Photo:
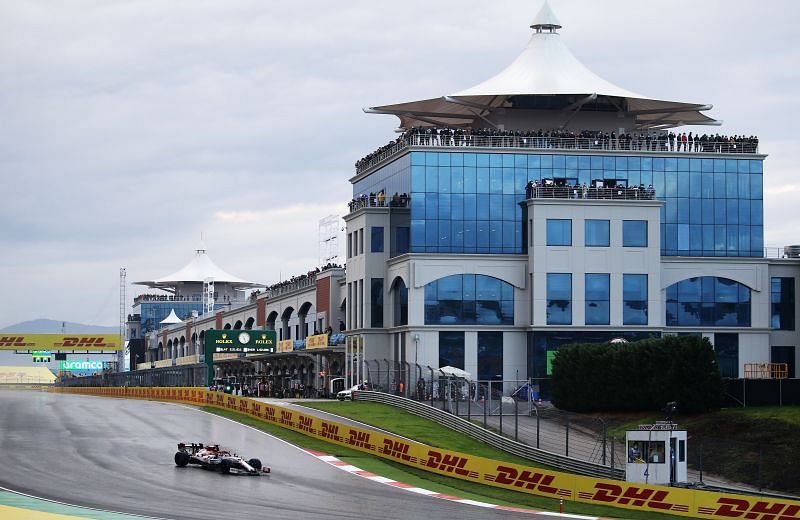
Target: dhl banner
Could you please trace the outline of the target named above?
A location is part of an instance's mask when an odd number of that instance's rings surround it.
[[[49,351],[71,351],[75,350],[88,351],[117,351],[121,349],[121,340],[119,334],[37,334],[13,333],[11,334],[0,334],[0,350],[26,350]]]
[[[294,347],[294,340],[288,339],[286,340],[282,340],[277,342],[276,351],[278,353],[283,353],[292,352]]]
[[[580,476],[504,462],[437,448],[398,437],[355,427],[305,414],[301,411],[274,406],[254,400],[199,388],[101,387],[54,387],[51,391],[95,395],[172,401],[231,410],[326,441],[432,472],[477,483],[558,499],[643,511],[659,512],[694,518],[740,518],[750,520],[781,520],[800,519],[800,501],[720,493],[698,490],[639,484]]]
[[[316,335],[308,336],[306,339],[306,348],[307,350],[311,349],[328,348],[328,334],[318,334]]]

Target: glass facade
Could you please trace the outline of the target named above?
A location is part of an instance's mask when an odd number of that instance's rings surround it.
[[[373,253],[380,253],[384,252],[384,228],[379,226],[372,226],[371,229],[371,244],[370,251]]]
[[[622,228],[622,239],[623,247],[647,247],[648,243],[647,222],[646,220],[624,220]]]
[[[514,325],[514,289],[512,285],[499,279],[483,275],[467,274],[459,274],[445,277],[431,282],[425,286],[425,325]]]
[[[697,277],[684,280],[668,287],[666,291],[666,326],[716,326],[749,327],[751,322],[750,289],[744,285],[729,279],[717,277]]]
[[[580,331],[571,330],[563,331],[529,332],[528,337],[528,376],[534,378],[551,376],[550,363],[555,352],[562,346],[577,343],[604,343],[616,338],[624,338],[631,342],[649,338],[660,337],[659,332],[648,332],[623,330],[611,331]]]
[[[523,253],[522,209],[519,205],[525,198],[525,187],[528,181],[540,182],[544,179],[562,179],[571,185],[576,182],[589,185],[595,180],[612,180],[629,185],[652,185],[658,199],[666,202],[661,209],[661,254],[667,256],[763,256],[763,160],[748,158],[734,159],[623,155],[574,155],[550,153],[513,154],[507,153],[429,152],[415,151],[404,155],[354,185],[354,196],[382,190],[411,194],[410,253]]]
[[[587,219],[585,222],[585,246],[592,247],[606,247],[610,246],[610,220],[599,220]]]
[[[590,325],[608,325],[610,322],[609,304],[610,296],[610,275],[606,273],[585,273],[585,324]]]
[[[648,274],[623,274],[623,325],[648,325]]]
[[[547,219],[546,224],[547,228],[547,232],[546,242],[548,246],[572,246],[572,221],[569,219]]]
[[[465,354],[464,343],[465,333],[462,331],[439,331],[439,367],[450,366],[464,370],[465,365]]]
[[[184,320],[191,316],[192,311],[196,311],[201,315],[203,312],[203,305],[201,301],[192,303],[188,302],[168,302],[140,302],[141,326],[142,334],[153,330],[157,330],[161,327],[160,322],[168,316],[173,308],[178,317]],[[227,309],[227,305],[219,304],[215,304],[215,309]]]
[[[478,378],[480,381],[493,380],[503,380],[503,333],[500,331],[477,332],[478,362]]]
[[[792,277],[773,277],[771,280],[771,328],[779,330],[795,330],[795,279]]]
[[[570,325],[572,322],[572,279],[570,273],[547,273],[547,325]]]

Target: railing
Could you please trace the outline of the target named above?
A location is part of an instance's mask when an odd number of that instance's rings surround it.
[[[526,189],[526,197],[540,199],[582,199],[605,200],[655,200],[655,191],[651,188],[628,187],[606,188],[602,188],[582,186],[571,186],[529,185]]]
[[[348,203],[349,209],[351,213],[359,209],[370,207],[408,207],[410,203],[410,195],[406,193],[400,194],[382,200],[375,194],[374,193],[367,195],[363,195],[359,198],[353,199]]]
[[[643,136],[626,138],[595,137],[552,137],[528,135],[518,135],[404,135],[393,142],[380,148],[355,164],[358,175],[411,146],[440,148],[445,147],[504,148],[537,149],[560,151],[578,150],[603,151],[669,152],[691,153],[758,154],[758,141],[746,139],[740,143],[734,140],[722,141],[698,141],[684,143],[670,142],[666,137],[656,138]]]
[[[202,298],[199,296],[185,296],[165,295],[144,294],[134,297],[134,303],[147,302],[177,302],[202,303]],[[228,297],[222,297],[215,299],[215,303],[219,304],[236,303],[247,303],[247,298],[238,295],[232,298]]]
[[[380,392],[368,391],[358,391],[353,398],[358,401],[368,401],[381,403],[401,408],[413,414],[426,418],[499,449],[538,463],[542,464],[567,472],[596,477],[623,480],[625,475],[623,470],[583,461],[532,447],[522,443],[509,439],[450,413],[438,409],[429,405],[409,399]]]
[[[275,297],[293,292],[298,290],[316,286],[316,273],[312,275],[306,275],[293,281],[285,282],[279,286],[274,286],[266,289],[267,298]]]

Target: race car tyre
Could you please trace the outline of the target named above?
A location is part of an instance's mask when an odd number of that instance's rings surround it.
[[[185,467],[189,463],[190,459],[190,455],[186,452],[182,451],[177,451],[174,457],[175,464],[179,467]]]
[[[220,468],[221,474],[229,474],[231,469],[230,462],[226,460],[222,460],[220,463]]]
[[[262,468],[262,464],[260,460],[256,458],[253,458],[248,461],[248,464],[254,468],[255,469],[260,471]]]

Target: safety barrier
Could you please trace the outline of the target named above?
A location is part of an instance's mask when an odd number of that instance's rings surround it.
[[[435,422],[494,447],[537,463],[556,468],[563,471],[582,475],[620,480],[625,478],[623,470],[588,462],[573,458],[560,455],[543,450],[509,439],[462,418],[417,401],[379,392],[359,391],[355,395],[355,400],[376,402],[397,407]]]
[[[52,390],[58,392],[169,401],[232,410],[274,425],[299,432],[305,435],[435,473],[481,484],[558,499],[643,511],[659,512],[695,518],[745,518],[753,520],[787,520],[800,518],[800,501],[726,494],[706,491],[629,483],[539,469],[436,448],[388,434],[367,430],[249,399],[211,391],[204,388],[100,387],[57,387]]]

